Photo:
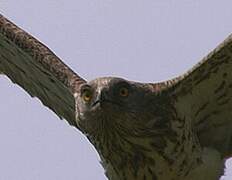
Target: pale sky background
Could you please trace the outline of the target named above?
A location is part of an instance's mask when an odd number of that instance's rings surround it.
[[[90,0],[41,0],[37,1],[29,0],[0,0],[0,12],[24,29],[36,37],[51,49],[67,64],[75,71],[88,80],[101,76],[107,76],[111,75],[123,77],[131,80],[147,82],[154,82],[168,79],[181,74],[190,68],[214,48],[232,32],[232,0],[226,0],[215,1],[209,0]],[[99,158],[93,147],[81,133],[68,125],[64,121],[60,121],[55,114],[41,104],[37,99],[33,99],[19,87],[12,84],[6,77],[0,76],[0,83],[0,180],[105,180],[104,171],[99,162]],[[228,163],[227,180],[232,179],[232,163]]]

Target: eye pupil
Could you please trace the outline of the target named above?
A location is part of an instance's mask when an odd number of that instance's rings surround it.
[[[88,90],[86,90],[84,91],[82,96],[84,101],[87,102],[89,102],[90,101],[92,97],[92,93]]]
[[[127,88],[121,88],[120,91],[120,96],[127,97],[129,94],[129,92]]]

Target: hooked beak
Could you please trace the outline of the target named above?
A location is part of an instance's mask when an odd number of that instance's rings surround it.
[[[103,92],[102,92],[98,93],[98,94],[95,100],[92,104],[91,106],[94,107],[98,105],[99,103],[100,107],[105,100],[106,100],[105,96]]]
[[[98,94],[95,100],[92,104],[91,107],[93,108],[97,106],[103,107],[101,106],[103,106],[107,103],[115,104],[112,100],[108,98],[107,93],[106,91],[102,91],[99,93]]]
[[[91,106],[93,107],[97,105],[97,104],[101,104],[101,102],[98,98]]]

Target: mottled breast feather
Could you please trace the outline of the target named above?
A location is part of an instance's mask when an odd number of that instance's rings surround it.
[[[183,75],[172,80],[167,81],[162,84],[164,89],[168,90],[171,94],[176,108],[183,116],[191,118],[194,125],[194,131],[196,132],[202,147],[211,147],[219,151],[224,158],[230,156],[232,152],[232,130],[231,132],[232,124],[232,35],[231,35],[207,56],[189,71]]]
[[[75,115],[75,105],[74,94],[80,85],[86,81],[76,74],[57,57],[51,50],[36,39],[15,25],[0,14],[0,72],[4,74],[10,78],[12,82],[16,83],[29,93],[32,96],[38,97],[44,105],[48,107],[56,113],[60,118],[64,118],[68,121],[70,125],[76,126]]]

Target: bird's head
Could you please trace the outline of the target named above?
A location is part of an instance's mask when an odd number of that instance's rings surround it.
[[[137,128],[142,128],[142,124],[149,120],[149,116],[152,112],[151,108],[152,96],[149,85],[129,81],[119,78],[108,77],[106,78],[100,78],[93,80],[88,83],[84,84],[80,87],[80,91],[76,99],[78,116],[77,118],[78,124],[80,128],[83,132],[92,136],[96,135],[100,135],[107,131],[120,131],[122,134],[124,130],[132,133],[140,130]]]
[[[144,164],[146,157],[151,161],[145,164],[149,165],[155,161],[146,153],[153,152],[155,148],[160,152],[164,152],[166,145],[163,134],[168,131],[167,135],[171,134],[168,124],[167,112],[168,106],[165,107],[166,97],[159,94],[151,84],[133,82],[118,78],[107,77],[109,78],[99,78],[82,85],[78,95],[76,95],[77,111],[77,123],[81,131],[86,134],[87,137],[97,150],[102,158],[103,165],[106,169],[110,167],[127,169],[129,167],[133,169],[133,172],[137,172],[140,163]]]

